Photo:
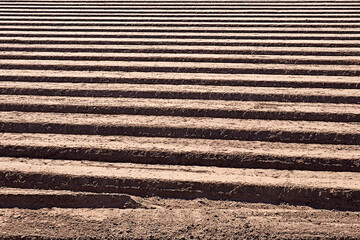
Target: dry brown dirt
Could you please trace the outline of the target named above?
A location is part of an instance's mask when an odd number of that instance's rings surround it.
[[[101,209],[79,208],[81,209],[57,208],[33,210],[23,209],[0,209],[0,218],[2,222],[0,229],[3,239],[109,239],[223,239],[355,239],[360,238],[360,217],[359,212],[350,212],[312,209],[308,207],[294,206],[284,204],[276,205],[227,201],[213,201],[205,199],[187,200],[164,199],[156,197],[149,198],[132,197],[137,202],[143,206],[136,209],[115,209],[111,208]]]
[[[360,0],[215,0],[133,0],[129,1],[115,0],[0,0],[0,239],[351,239],[360,239]]]

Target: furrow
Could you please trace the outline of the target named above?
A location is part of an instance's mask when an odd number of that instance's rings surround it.
[[[237,17],[229,18],[220,18],[214,17],[210,18],[182,17],[149,17],[145,16],[139,17],[130,17],[104,17],[100,18],[88,17],[76,17],[68,18],[64,17],[60,18],[56,17],[49,18],[29,17],[1,17],[0,21],[9,21],[13,22],[18,21],[44,22],[56,22],[60,21],[67,22],[85,22],[89,23],[94,22],[110,22],[112,23],[121,21],[126,22],[131,22],[135,21],[140,22],[149,22],[149,21],[157,23],[160,22],[173,22],[175,21],[185,23],[197,22],[208,23],[272,23],[333,23],[359,23],[358,19],[332,18],[323,18],[319,17],[310,19],[308,18],[294,18],[278,19],[262,17],[254,18],[241,18]]]
[[[358,14],[358,7],[352,7],[344,9],[335,8],[331,9],[324,8],[312,9],[306,8],[301,9],[297,8],[293,9],[279,8],[272,9],[256,8],[249,7],[249,8],[209,8],[179,8],[174,7],[168,8],[142,8],[132,7],[128,8],[108,7],[95,8],[89,7],[76,7],[72,8],[66,7],[55,7],[57,8],[49,7],[50,8],[35,6],[20,6],[14,7],[12,6],[8,7],[0,5],[0,11],[2,14],[13,13],[20,13],[15,10],[20,10],[24,13],[44,13],[44,15],[53,14],[76,13],[94,13],[98,15],[110,13],[116,14],[117,13],[130,13],[151,14],[155,13],[166,14],[185,14],[189,13],[210,14],[225,14],[229,16],[240,14],[253,14],[257,13],[262,14],[275,14],[284,15],[289,13],[298,15],[311,14],[326,14],[345,15]]]
[[[125,9],[113,8],[100,9],[88,8],[80,8],[76,7],[75,9],[59,7],[55,9],[46,10],[42,9],[36,9],[39,7],[10,7],[10,11],[8,8],[0,6],[0,11],[1,15],[9,15],[10,12],[15,15],[19,15],[19,9],[23,12],[32,15],[48,16],[49,15],[62,15],[67,13],[72,14],[77,13],[81,15],[105,15],[111,14],[111,15],[132,13],[139,14],[151,14],[155,13],[164,14],[191,14],[195,13],[202,14],[215,14],[228,15],[243,14],[247,15],[256,14],[275,14],[284,15],[291,14],[298,15],[313,14],[317,15],[328,14],[334,14],[338,16],[342,14],[350,15],[354,14],[358,14],[359,7],[354,7],[346,9],[298,9],[256,9],[251,8],[233,9],[208,9],[194,8],[190,9],[184,8],[151,8],[153,9],[145,8],[129,8]]]
[[[307,121],[254,120],[185,117],[163,116],[121,115],[72,114],[62,113],[3,112],[2,112],[0,112],[1,119],[0,126],[0,131],[19,133],[25,132],[32,133],[52,133],[75,134],[140,136],[153,137],[196,138],[234,140],[305,143],[359,145],[360,141],[360,123],[315,122]]]
[[[0,59],[38,60],[60,60],[83,61],[140,61],[163,62],[198,62],[231,63],[248,63],[271,64],[290,64],[307,65],[311,64],[324,65],[360,65],[360,57],[356,56],[348,57],[344,56],[340,57],[316,56],[284,56],[268,55],[270,56],[262,55],[247,55],[237,56],[235,55],[209,54],[205,56],[201,54],[173,54],[143,53],[145,54],[137,53],[125,53],[121,54],[115,53],[85,53],[81,52],[69,53],[44,52],[40,53],[35,52],[8,52],[4,51],[0,53]]]
[[[78,26],[79,27],[95,27],[99,26],[114,27],[135,26],[139,26],[144,27],[144,26],[151,27],[157,26],[164,27],[226,27],[247,28],[251,27],[268,28],[288,28],[292,27],[297,28],[320,28],[324,29],[331,28],[341,28],[346,29],[359,28],[360,24],[354,23],[318,23],[314,22],[302,23],[290,22],[286,23],[266,22],[252,22],[250,21],[241,23],[229,22],[230,23],[222,22],[217,23],[215,22],[199,22],[195,21],[191,22],[173,21],[156,22],[128,21],[108,22],[94,21],[88,22],[84,21],[80,22],[52,21],[33,22],[25,21],[6,21],[2,20],[4,21],[0,21],[0,26],[11,26],[28,27],[39,26],[43,27],[48,26],[55,26],[62,27],[65,25],[68,27]]]
[[[175,32],[179,30],[199,30],[209,32],[213,30],[220,30],[226,32],[234,31],[234,32],[242,30],[247,31],[269,31],[282,30],[285,32],[289,31],[287,30],[305,31],[305,32],[310,30],[308,28],[304,28],[297,26],[291,29],[286,29],[278,27],[267,27],[265,28],[260,25],[250,26],[246,27],[242,26],[241,27],[231,26],[216,26],[214,27],[205,25],[204,27],[194,26],[187,26],[186,23],[181,26],[175,26],[175,27],[158,24],[160,26],[151,26],[151,22],[150,25],[142,28],[137,28],[140,26],[114,26],[100,27],[73,26],[71,27],[67,25],[65,26],[59,26],[56,31],[97,31],[121,31],[119,30],[127,31],[131,31],[160,30],[166,30]],[[54,28],[50,28],[46,26],[41,26],[33,27],[26,24],[20,24],[22,25],[8,27],[6,26],[1,26],[0,31],[7,31],[44,31],[49,32],[54,31]],[[344,26],[338,27],[327,26],[321,25],[321,27],[317,27],[312,25],[312,30],[317,32],[325,30],[328,31],[335,31],[340,32],[344,31]],[[350,31],[358,31],[360,28],[359,24],[358,27],[354,29],[350,29]]]
[[[296,28],[288,29],[280,28],[244,27],[240,28],[230,27],[162,27],[164,26],[156,27],[145,27],[133,26],[111,27],[101,27],[103,28],[90,27],[86,28],[82,27],[76,27],[62,26],[56,28],[56,32],[102,32],[108,32],[113,34],[121,32],[169,32],[174,33],[183,32],[187,32],[191,33],[195,32],[200,33],[304,33],[327,34],[360,34],[360,28],[351,29],[337,28],[320,28],[312,27],[311,29],[307,28]],[[18,26],[14,27],[14,26],[9,27],[1,26],[0,31],[6,33],[8,32],[27,31],[31,33],[34,32],[46,32],[51,34],[54,29],[46,27],[38,27]]]
[[[234,6],[269,7],[316,7],[321,6],[325,8],[327,7],[348,6],[357,6],[358,1],[332,2],[250,2],[252,3],[244,1],[240,2],[232,1],[209,2],[203,1],[186,1],[178,2],[176,1],[162,2],[156,1],[158,2],[131,2],[131,6],[142,6],[146,7],[155,6],[183,6],[185,7],[190,5],[194,7],[220,7],[225,6],[230,7]],[[50,6],[105,6],[128,6],[128,4],[121,1],[92,1],[86,2],[87,1],[60,2],[56,1],[52,2],[30,1],[19,2],[13,1],[11,2],[0,2],[0,5],[9,6]]]
[[[101,162],[126,162],[146,164],[214,166],[233,168],[251,168],[293,170],[332,171],[360,172],[359,151],[359,146],[347,145],[309,144],[249,141],[227,140],[146,137],[79,135],[51,134],[9,133],[1,133],[0,152],[2,156],[56,159],[69,160],[85,160]]]
[[[356,0],[352,0],[342,1],[334,0],[328,1],[330,0],[322,1],[317,0],[313,1],[312,0],[290,1],[285,0],[275,1],[271,1],[265,0],[267,1],[241,1],[244,3],[316,3],[324,4],[333,3],[356,3],[360,1]],[[154,3],[179,3],[179,1],[175,0],[149,0],[145,1],[139,0],[132,0],[131,3],[147,3],[145,4]],[[117,3],[122,2],[123,4],[123,1],[101,1],[96,0],[90,1],[83,0],[77,1],[68,1],[64,0],[66,1],[51,1],[51,3],[70,3],[75,2],[88,3],[93,2],[102,3],[113,2]],[[17,3],[22,2],[31,2],[29,3],[40,2],[38,3],[50,2],[47,0],[32,1],[24,0],[15,0],[11,2]],[[204,0],[192,0],[188,1],[183,1],[180,3],[207,3],[210,1]],[[225,0],[220,0],[216,1],[212,1],[212,3],[239,3],[239,1]],[[9,3],[6,0],[5,3]]]
[[[273,18],[323,18],[328,19],[335,18],[354,19],[358,19],[360,15],[357,11],[350,13],[338,13],[337,11],[331,12],[321,12],[315,13],[311,12],[305,13],[289,12],[278,14],[276,12],[272,13],[261,12],[238,13],[231,14],[225,13],[201,12],[196,11],[187,13],[188,12],[167,12],[169,11],[159,12],[156,11],[152,12],[144,12],[138,13],[128,11],[130,12],[116,13],[111,14],[101,13],[93,13],[95,14],[86,13],[82,14],[78,13],[73,13],[69,14],[63,13],[48,13],[44,14],[36,13],[14,13],[8,14],[4,13],[0,14],[0,18],[8,17],[12,18],[21,17],[36,17],[41,18],[68,17],[95,17],[99,18],[108,17],[114,18],[121,17],[159,17],[163,18],[184,17],[210,18],[215,17],[226,18],[230,17],[239,18],[256,18],[260,17]]]
[[[360,70],[358,65],[314,65],[310,64],[306,65],[266,64],[244,63],[215,63],[193,62],[169,62],[163,61],[155,62],[133,61],[99,61],[95,63],[92,61],[50,60],[19,60],[10,59],[6,60],[0,60],[0,69],[19,69],[42,70],[59,70],[66,71],[70,70],[83,71],[124,71],[153,72],[174,72],[197,73],[209,73],[232,74],[256,74],[311,75],[334,76],[360,76]]]
[[[128,32],[126,31],[121,33],[95,32],[97,33],[83,32],[78,33],[76,32],[53,32],[49,33],[43,32],[24,32],[9,31],[5,32],[1,32],[0,37],[26,37],[67,38],[71,37],[82,38],[155,38],[153,37],[160,38],[175,39],[179,38],[184,39],[243,39],[241,40],[250,39],[265,39],[296,40],[341,40],[345,41],[350,40],[356,41],[360,40],[360,35],[356,34],[342,34],[334,37],[332,34],[320,33],[315,34],[303,33],[263,33],[259,34],[243,33],[236,33],[225,35],[218,33],[198,33],[186,32],[186,34],[181,32],[164,33],[158,32]]]
[[[185,7],[190,5],[194,7],[220,7],[225,6],[230,7],[235,6],[258,7],[316,7],[321,6],[325,8],[331,6],[329,7],[348,6],[357,6],[358,1],[332,2],[267,2],[249,2],[243,1],[239,2],[233,1],[223,1],[217,2],[213,1],[209,2],[203,1],[186,1],[179,2],[175,1],[163,2],[155,1],[157,2],[131,2],[131,5],[135,7],[138,6],[142,6],[146,7],[153,6],[183,6]],[[125,3],[121,1],[117,2],[111,1],[93,1],[85,2],[87,1],[59,2],[56,1],[52,2],[45,2],[37,1],[19,2],[13,1],[11,2],[0,2],[0,5],[9,6],[70,6],[68,7],[77,6],[100,6],[104,7],[109,6],[129,6],[128,2]]]
[[[0,95],[0,111],[38,112],[80,113],[103,114],[120,114],[143,115],[172,116],[199,117],[227,118],[248,119],[290,120],[313,121],[346,122],[360,122],[360,111],[355,104],[329,104],[311,103],[267,102],[250,102],[214,100],[168,99],[162,99],[104,98],[74,97],[36,96]]]
[[[117,45],[84,44],[48,44],[44,45],[40,44],[10,44],[0,43],[0,47],[1,51],[36,52],[58,52],[63,53],[71,52],[73,53],[80,52],[85,54],[92,53],[102,54],[107,53],[151,53],[174,54],[207,54],[203,56],[210,54],[235,54],[242,55],[246,54],[257,55],[282,55],[305,56],[360,56],[360,48],[355,47],[351,48],[343,48],[311,47],[302,47],[258,46],[197,46],[192,45],[188,46],[176,45]]]
[[[276,14],[240,14],[229,16],[229,14],[200,14],[194,13],[184,14],[160,13],[156,14],[152,13],[142,14],[127,13],[119,14],[81,14],[31,14],[19,13],[15,15],[0,15],[0,20],[13,19],[30,19],[28,20],[37,19],[47,20],[52,19],[56,20],[71,19],[71,21],[78,19],[90,19],[94,20],[103,19],[103,21],[107,21],[113,19],[118,21],[122,18],[135,19],[142,18],[146,18],[153,19],[151,18],[168,19],[172,19],[172,20],[177,18],[182,19],[186,18],[188,22],[189,20],[206,19],[219,19],[236,21],[237,18],[246,19],[246,21],[261,18],[265,18],[271,20],[278,20],[280,19],[291,20],[295,19],[304,21],[304,20],[309,18],[315,21],[318,19],[330,21],[347,21],[351,20],[358,23],[359,14],[316,14],[300,14],[296,15],[292,14],[284,14],[280,15]]]
[[[264,202],[273,203],[288,202],[293,204],[308,205],[322,208],[354,210],[358,210],[360,206],[360,187],[358,183],[359,173],[339,173],[335,174],[328,172],[292,171],[238,169],[207,168],[201,167],[179,167],[171,166],[123,164],[117,163],[108,164],[89,162],[60,161],[25,159],[1,158],[0,171],[0,180],[2,185],[8,187],[50,189],[80,191],[122,193],[144,196],[155,196],[190,199],[204,197],[212,199],[236,200],[252,202]]]
[[[60,208],[117,208],[121,209],[128,208],[133,208],[133,209],[141,207],[141,205],[135,202],[130,196],[122,194],[99,193],[66,191],[62,190],[50,190],[28,189],[4,188],[0,188],[0,208],[15,208],[13,207],[30,209],[51,208],[55,207]]]
[[[300,10],[300,12],[314,11],[317,12],[338,10],[342,11],[347,10],[354,11],[360,9],[357,4],[352,5],[318,6],[273,6],[238,6],[234,5],[226,6],[196,6],[162,5],[151,6],[147,5],[128,6],[114,5],[102,5],[104,6],[84,5],[67,6],[61,5],[54,6],[36,5],[8,5],[0,4],[0,10],[4,12],[16,12],[16,10],[21,9],[27,12],[67,12],[71,11],[76,12],[82,12],[86,11],[93,12],[97,12],[132,11],[143,11],[164,10],[181,11],[179,10],[188,11],[196,11],[227,12],[231,11],[242,12],[247,12],[260,11],[258,12],[268,11],[272,12],[276,10],[285,12],[288,11]]]
[[[18,44],[22,46],[27,45],[40,45],[44,46],[49,45],[74,45],[78,44],[84,46],[88,44],[93,45],[132,45],[143,46],[150,45],[155,46],[157,45],[168,46],[236,46],[240,47],[244,46],[273,47],[281,47],[285,48],[289,47],[314,48],[333,48],[360,48],[360,41],[346,40],[325,40],[320,42],[316,40],[277,40],[275,43],[272,39],[256,40],[257,39],[249,40],[243,40],[239,39],[235,40],[227,39],[219,39],[210,41],[202,39],[183,39],[179,38],[173,39],[145,38],[98,38],[94,37],[84,38],[57,38],[35,37],[24,37],[20,38],[4,37],[0,37],[0,45],[5,43],[9,45]]]
[[[209,12],[243,12],[247,13],[249,12],[274,13],[275,11],[286,12],[300,11],[301,13],[316,12],[332,12],[338,10],[342,13],[348,10],[354,12],[360,9],[358,5],[355,4],[351,5],[318,6],[255,6],[255,7],[231,5],[232,6],[193,6],[185,5],[181,6],[177,5],[166,5],[144,6],[139,5],[135,6],[120,6],[112,5],[100,6],[80,5],[68,6],[60,5],[56,6],[30,5],[6,5],[0,4],[0,11],[5,13],[12,12],[17,12],[19,9],[25,12],[38,13],[58,13],[69,12],[73,13],[78,12],[97,12],[95,13],[124,12],[134,11],[138,12],[159,10],[163,11],[166,10],[186,12],[202,11]]]
[[[52,36],[70,36],[74,35],[83,36],[106,36],[110,37],[115,36],[120,36],[124,37],[130,34],[141,34],[158,35],[164,33],[172,33],[168,35],[179,36],[182,32],[182,35],[187,36],[191,36],[196,33],[202,33],[203,36],[220,36],[221,32],[214,30],[203,30],[196,28],[185,28],[182,30],[174,28],[174,30],[169,29],[157,28],[147,28],[143,29],[139,28],[121,28],[117,31],[114,30],[108,31],[104,28],[104,31],[98,30],[91,30],[82,32],[75,29],[64,29],[67,31],[55,30],[46,31],[36,30],[26,30],[8,29],[1,31],[1,36],[11,35],[16,36],[16,35],[23,36],[37,36],[41,37],[42,35],[51,37]],[[304,29],[304,31],[293,30],[276,30],[272,31],[266,30],[251,30],[247,31],[242,29],[238,31],[234,30],[231,30],[227,33],[233,33],[226,37],[244,37],[249,36],[250,33],[261,33],[264,37],[269,36],[280,36],[288,34],[295,37],[308,36],[312,34],[325,37],[329,34],[333,34],[334,31],[325,31],[313,30]],[[357,36],[359,31],[348,30],[350,31],[335,31],[339,33],[344,39],[348,38],[352,35]],[[226,30],[223,31],[226,33]],[[188,35],[183,34],[184,33]]]
[[[151,76],[147,73],[137,72],[114,72],[92,71],[87,72],[79,71],[55,71],[49,70],[45,71],[31,70],[8,70],[4,69],[0,71],[0,82],[9,82],[2,85],[2,88],[26,88],[32,86],[24,82],[42,83],[46,82],[53,83],[65,83],[67,88],[72,89],[70,83],[116,83],[139,84],[151,84],[192,85],[225,86],[240,86],[263,87],[277,87],[300,88],[317,88],[360,89],[360,84],[357,77],[339,76],[307,76],[285,75],[267,75],[245,74],[211,74],[189,73],[175,73],[153,72]],[[47,87],[36,84],[37,88]],[[14,82],[22,82],[21,86]],[[98,87],[101,85],[90,85]],[[112,88],[116,85],[110,85]],[[131,86],[136,88],[136,85]],[[176,88],[174,85],[172,89]]]
[[[357,4],[353,2],[341,3],[326,3],[328,4],[306,3],[308,4],[300,3],[295,4],[289,3],[277,3],[273,4],[265,3],[257,3],[247,4],[243,2],[231,3],[218,3],[210,2],[204,3],[194,2],[190,2],[166,3],[168,2],[158,3],[154,2],[145,4],[146,3],[132,3],[130,7],[126,2],[106,2],[102,3],[96,2],[90,2],[84,3],[77,2],[67,3],[45,2],[41,3],[35,2],[21,3],[7,2],[9,3],[0,2],[0,6],[6,8],[27,7],[32,8],[53,9],[59,7],[68,8],[70,9],[79,7],[84,8],[94,8],[98,9],[119,8],[124,9],[131,8],[129,9],[148,8],[153,8],[157,7],[161,8],[176,7],[182,7],[185,9],[189,8],[194,9],[207,9],[211,8],[218,9],[231,9],[235,8],[244,9],[245,6],[247,10],[248,9],[277,8],[293,9],[302,8],[306,9],[313,8],[317,9],[340,8],[345,8],[353,6],[356,8]]]
[[[149,1],[139,2],[133,1],[130,3],[134,6],[148,6],[177,5],[186,6],[192,4],[195,6],[221,6],[225,5],[230,6],[291,6],[338,6],[357,5],[358,1],[301,1],[272,1],[274,2],[262,1],[222,1],[184,1],[180,2],[176,1]],[[10,2],[2,1],[0,3],[2,5],[35,5],[40,4],[46,6],[62,5],[71,6],[81,5],[92,6],[114,6],[112,5],[120,6],[124,5],[128,6],[128,2],[124,3],[123,1],[14,1]]]
[[[358,104],[360,101],[360,93],[358,89],[298,88],[255,87],[235,86],[212,86],[190,85],[164,85],[158,84],[154,85],[138,84],[122,84],[110,83],[106,84],[102,83],[98,84],[94,83],[46,83],[24,82],[8,82],[2,81],[0,84],[0,93],[7,95],[25,95],[60,96],[97,97],[111,97],[116,98],[120,97],[133,98],[152,98],[175,99],[192,99],[215,100],[259,101],[301,102],[346,103],[350,103]]]

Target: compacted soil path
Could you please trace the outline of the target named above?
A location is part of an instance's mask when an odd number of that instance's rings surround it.
[[[0,1],[0,239],[103,239],[107,238],[140,239],[317,239],[360,239],[360,1],[354,0],[243,0],[239,1],[227,0],[130,0],[24,0]]]

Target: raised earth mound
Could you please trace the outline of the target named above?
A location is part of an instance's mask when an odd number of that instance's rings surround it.
[[[273,239],[360,239],[360,0],[149,0],[7,0],[0,3],[0,239]]]

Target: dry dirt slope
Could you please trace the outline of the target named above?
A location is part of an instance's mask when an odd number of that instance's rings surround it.
[[[36,237],[49,238],[95,237],[156,238],[180,237],[219,238],[235,238],[241,235],[251,238],[295,238],[338,237],[360,238],[360,1],[312,0],[268,0],[264,1],[144,0],[121,1],[69,0],[15,0],[0,2],[0,238]]]

